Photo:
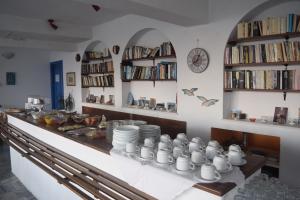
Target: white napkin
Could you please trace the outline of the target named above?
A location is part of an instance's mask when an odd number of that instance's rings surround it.
[[[238,185],[240,185],[244,183],[245,181],[245,177],[243,173],[242,172],[239,167],[233,166],[233,170],[227,174],[222,174],[222,180],[221,178],[220,182],[233,182],[237,184]]]
[[[121,175],[124,177],[118,177],[120,178],[124,181],[128,183],[129,185],[133,185],[140,179],[142,171],[142,164],[133,159],[126,156],[119,151],[114,149],[113,148],[110,152],[110,156],[111,155],[113,159],[112,159],[115,163],[115,164],[121,172]]]
[[[177,174],[170,168],[163,170],[160,168],[154,167],[150,165],[145,165],[143,168],[143,173],[138,182],[133,186],[156,198],[160,200],[170,200],[174,198],[190,188],[198,182],[192,179],[192,173],[186,176],[182,176]]]
[[[193,179],[193,174],[189,173],[179,175],[175,173],[173,167],[161,168],[154,164],[148,163],[149,164],[142,163],[138,160],[130,158],[123,154],[119,151],[112,149],[109,154],[112,156],[113,160],[120,170],[122,177],[121,179],[126,182],[130,185],[160,200],[169,200],[173,199],[178,195],[190,188],[198,182]]]

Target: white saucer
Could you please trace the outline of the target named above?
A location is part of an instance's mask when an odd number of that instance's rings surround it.
[[[219,169],[218,171],[219,173],[224,174],[231,172],[233,169],[232,165],[231,167],[221,171]]]
[[[191,174],[193,170],[192,169],[186,170],[179,170],[175,167],[177,166],[172,165],[172,171],[176,173],[177,174],[182,175],[186,175]]]
[[[242,156],[243,158],[247,156],[246,155],[242,150]],[[227,156],[228,155],[228,151],[224,151],[223,153]]]
[[[247,162],[247,160],[246,159],[242,159],[241,163],[237,164],[235,163],[230,163],[234,166],[242,166],[246,164]]]
[[[175,161],[171,162],[163,163],[158,162],[156,159],[154,159],[155,163],[159,165],[166,165],[164,166],[169,165],[171,165],[175,163]]]
[[[127,156],[132,157],[132,156],[136,156],[137,153],[135,152],[126,152],[125,149],[122,153]]]
[[[217,182],[222,178],[214,177],[216,178],[212,180],[208,180],[201,177],[201,175],[196,173],[194,176],[194,178],[198,181],[200,181],[200,183],[212,183]]]
[[[144,158],[139,155],[137,155],[136,158],[141,161],[144,162],[149,162],[153,161],[153,158]]]

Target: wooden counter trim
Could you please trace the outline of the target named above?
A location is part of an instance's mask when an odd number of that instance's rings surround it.
[[[46,169],[46,172],[58,180],[59,183],[65,185],[82,198],[85,199],[93,199],[86,195],[72,184],[74,184],[82,188],[87,191],[95,197],[103,200],[114,199],[121,200],[123,199],[146,200],[156,199],[130,186],[126,183],[102,171],[87,164],[48,145],[44,145],[44,143],[13,126],[1,123],[0,128],[1,138],[18,151],[23,156],[27,158],[35,164],[36,164],[43,169]]]

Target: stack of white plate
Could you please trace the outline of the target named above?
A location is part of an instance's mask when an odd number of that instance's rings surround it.
[[[145,138],[150,138],[150,137],[154,138],[156,142],[158,142],[161,134],[161,131],[160,126],[154,125],[142,125],[138,126],[140,127],[140,142],[143,142]]]
[[[114,129],[113,130],[113,137],[112,144],[114,149],[120,150],[124,150],[126,147],[126,143],[136,143],[137,145],[139,138],[139,128],[138,126],[128,125],[122,125]]]
[[[147,122],[146,121],[138,120],[124,120],[124,125],[133,125],[138,126],[147,124]]]

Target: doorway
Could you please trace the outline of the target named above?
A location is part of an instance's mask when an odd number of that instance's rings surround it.
[[[64,94],[63,75],[63,61],[61,60],[62,61],[51,62],[50,65],[51,83],[51,95],[52,109],[63,109],[64,107]]]

